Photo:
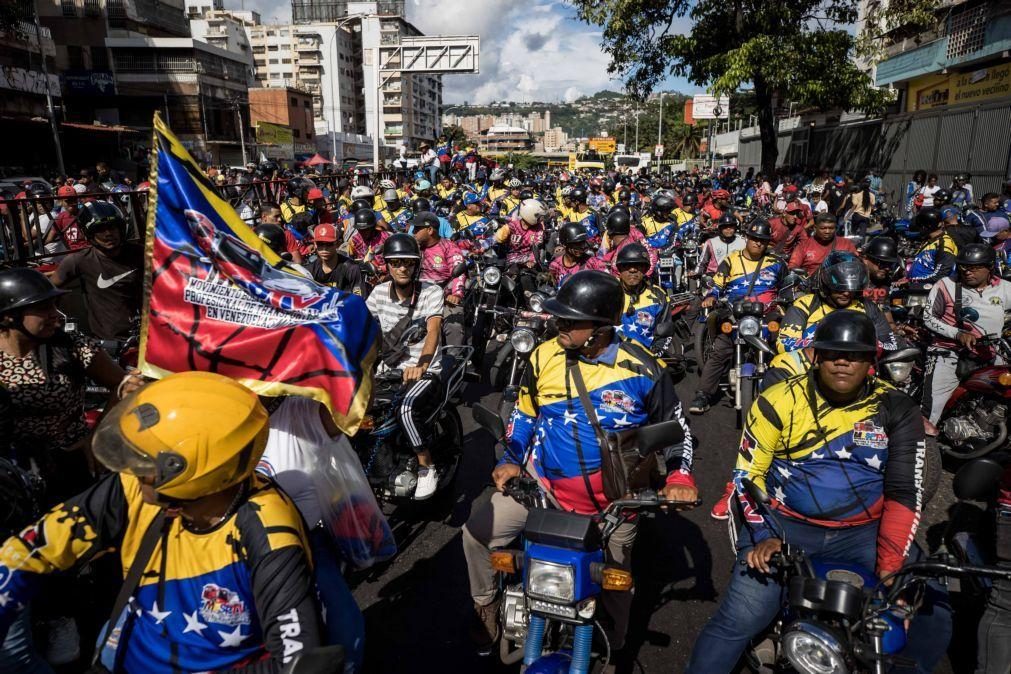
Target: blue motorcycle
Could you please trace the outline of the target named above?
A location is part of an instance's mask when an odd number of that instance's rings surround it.
[[[785,606],[778,620],[764,640],[755,644],[745,657],[751,670],[758,672],[796,671],[805,674],[885,674],[894,666],[912,667],[917,663],[899,654],[907,644],[905,621],[913,618],[923,599],[927,582],[955,578],[1011,578],[1011,570],[994,567],[962,565],[952,556],[944,553],[907,564],[900,570],[880,580],[872,569],[844,561],[810,557],[802,550],[790,545],[782,527],[773,513],[768,495],[750,480],[744,477],[742,486],[766,524],[784,543],[781,550],[770,559],[786,587]],[[975,499],[979,487],[970,484],[987,478],[984,470],[979,475],[963,475],[960,486],[956,477],[955,492],[959,499]]]
[[[604,551],[610,537],[622,524],[661,508],[688,508],[698,506],[702,501],[680,502],[662,500],[653,490],[643,490],[611,503],[603,513],[593,516],[567,512],[553,508],[534,477],[524,476],[510,479],[503,492],[528,508],[529,514],[522,536],[522,550],[496,550],[491,555],[493,567],[512,581],[505,584],[500,611],[501,628],[500,657],[505,665],[522,661],[525,674],[588,674],[596,654],[605,666],[611,655],[607,637],[596,618],[602,591],[631,591],[633,580],[630,571],[606,564]],[[636,445],[641,456],[647,457],[661,449],[683,441],[683,429],[678,421],[669,421],[640,428],[636,432]],[[505,431],[501,416],[478,403],[473,409],[475,421],[503,442]],[[595,629],[601,637],[604,652],[595,654],[593,647]]]

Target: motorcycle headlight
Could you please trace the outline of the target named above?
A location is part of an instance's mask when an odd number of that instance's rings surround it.
[[[738,333],[743,337],[760,335],[761,329],[761,323],[757,318],[749,316],[741,318],[738,324]]]
[[[543,309],[543,303],[545,298],[542,294],[538,293],[532,293],[529,298],[529,305],[532,311],[537,313],[541,313]]]
[[[482,277],[486,285],[495,286],[501,281],[501,270],[496,267],[487,267],[483,272]]]
[[[527,591],[530,596],[545,600],[569,604],[574,601],[574,584],[575,574],[572,566],[559,564],[537,560],[531,560],[528,573]]]
[[[698,243],[695,241],[690,239],[683,242],[683,248],[687,251],[695,251],[698,247]]]
[[[911,294],[907,296],[906,303],[906,307],[911,307],[926,306],[927,302],[927,295],[921,294]]]
[[[801,621],[789,626],[782,639],[784,653],[795,669],[802,674],[848,674],[843,647],[838,638],[827,630],[815,624]]]
[[[510,342],[516,352],[523,354],[531,353],[536,345],[536,339],[534,335],[530,330],[524,328],[522,329],[514,329],[510,335]]]
[[[911,375],[913,367],[913,362],[893,362],[885,364],[889,377],[893,382],[902,383],[908,380]]]

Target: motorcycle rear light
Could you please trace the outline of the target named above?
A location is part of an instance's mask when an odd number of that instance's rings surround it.
[[[496,551],[491,553],[491,563],[493,570],[509,574],[515,573],[517,568],[515,551],[505,550],[503,551]]]
[[[998,378],[998,383],[1003,386],[1011,386],[1011,373],[1005,373],[1001,374]]]
[[[632,589],[633,582],[631,573],[625,570],[621,569],[605,567],[602,571],[602,580],[601,585],[604,590],[617,591],[628,591]]]
[[[725,322],[721,324],[720,330],[724,334],[730,334],[733,329],[733,324],[729,322]]]

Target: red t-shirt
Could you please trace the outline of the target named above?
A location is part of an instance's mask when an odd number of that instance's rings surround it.
[[[855,246],[850,240],[837,236],[827,244],[823,244],[813,237],[808,238],[797,245],[790,258],[789,265],[791,269],[803,268],[809,275],[813,274],[832,251],[841,251],[857,253]]]
[[[90,246],[86,238],[85,238],[83,230],[77,222],[76,215],[64,210],[59,213],[54,222],[55,228],[69,250],[78,250]]]

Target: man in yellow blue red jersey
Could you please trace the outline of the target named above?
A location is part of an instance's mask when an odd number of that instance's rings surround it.
[[[729,586],[718,609],[697,639],[687,671],[694,673],[731,672],[751,639],[767,628],[781,609],[783,588],[770,567],[773,555],[782,549],[783,537],[810,557],[861,565],[883,579],[903,566],[912,544],[921,512],[925,430],[915,402],[905,394],[869,374],[878,347],[874,325],[866,315],[850,311],[835,312],[821,323],[814,339],[814,370],[782,381],[761,392],[747,417],[733,477],[745,521],[737,538],[738,556]],[[782,531],[772,529],[744,492],[742,479],[747,478],[770,494]],[[925,660],[939,656],[939,653],[907,653],[918,660],[919,671],[934,671]],[[933,636],[937,641],[944,639],[943,629]],[[939,609],[932,616],[943,619]]]
[[[926,240],[915,254],[910,262],[907,274],[910,283],[915,284],[935,283],[942,278],[950,277],[954,275],[958,246],[954,239],[946,232],[943,218],[937,208],[925,208],[918,212],[914,221],[914,228],[926,236]]]
[[[743,300],[762,302],[767,308],[775,299],[786,272],[786,267],[780,259],[766,252],[771,238],[771,227],[767,221],[756,219],[745,229],[746,247],[728,255],[719,266],[713,278],[713,287],[702,303],[703,308],[713,307],[718,298],[726,298],[731,304]],[[709,317],[708,328],[715,334],[711,352],[702,369],[698,389],[689,409],[693,414],[701,414],[708,410],[718,390],[720,382],[733,364],[735,348],[733,342],[728,335],[718,331],[720,312],[715,312]]]
[[[892,350],[898,348],[896,338],[887,319],[873,302],[863,298],[863,292],[869,282],[865,264],[854,255],[847,252],[833,252],[826,258],[818,272],[818,292],[800,296],[789,308],[783,318],[777,348],[780,353],[800,349],[809,345],[821,320],[832,312],[845,309],[866,313],[876,327],[878,339],[883,349]]]
[[[614,264],[623,290],[624,300],[621,323],[617,331],[622,337],[636,341],[649,350],[652,346],[656,329],[660,324],[671,320],[668,299],[666,293],[656,285],[647,282],[646,278],[652,263],[646,248],[641,243],[633,243],[624,247],[616,254]]]
[[[692,501],[698,496],[691,472],[694,441],[684,417],[671,378],[664,375],[663,367],[644,347],[616,336],[614,326],[619,323],[622,292],[619,280],[601,271],[580,271],[568,278],[554,298],[544,302],[544,310],[556,316],[559,338],[543,344],[530,355],[530,365],[509,425],[507,451],[491,476],[498,490],[487,503],[474,509],[462,535],[477,620],[471,637],[479,646],[488,646],[495,641],[497,608],[495,579],[489,556],[491,548],[505,546],[523,531],[527,509],[501,492],[506,482],[525,470],[537,479],[549,498],[562,509],[583,514],[600,514],[611,502],[605,494],[598,434],[619,432],[662,421],[678,420],[684,429],[684,442],[662,452],[668,473],[662,495],[669,500]],[[603,593],[603,602],[614,622],[612,649],[621,649],[631,601],[629,593]],[[621,526],[608,542],[608,561],[627,568],[636,525],[629,523]],[[593,419],[584,410],[594,409]]]
[[[273,483],[253,473],[268,438],[268,415],[254,393],[223,375],[190,371],[170,376],[137,391],[108,413],[94,435],[93,454],[112,471],[89,489],[59,505],[33,525],[7,540],[0,551],[0,571],[4,602],[0,603],[0,636],[50,573],[72,569],[109,550],[119,550],[130,599],[113,618],[113,639],[106,631],[99,647],[101,665],[113,672],[164,674],[205,671],[279,672],[295,655],[320,646],[322,625],[302,519],[294,504]]]

